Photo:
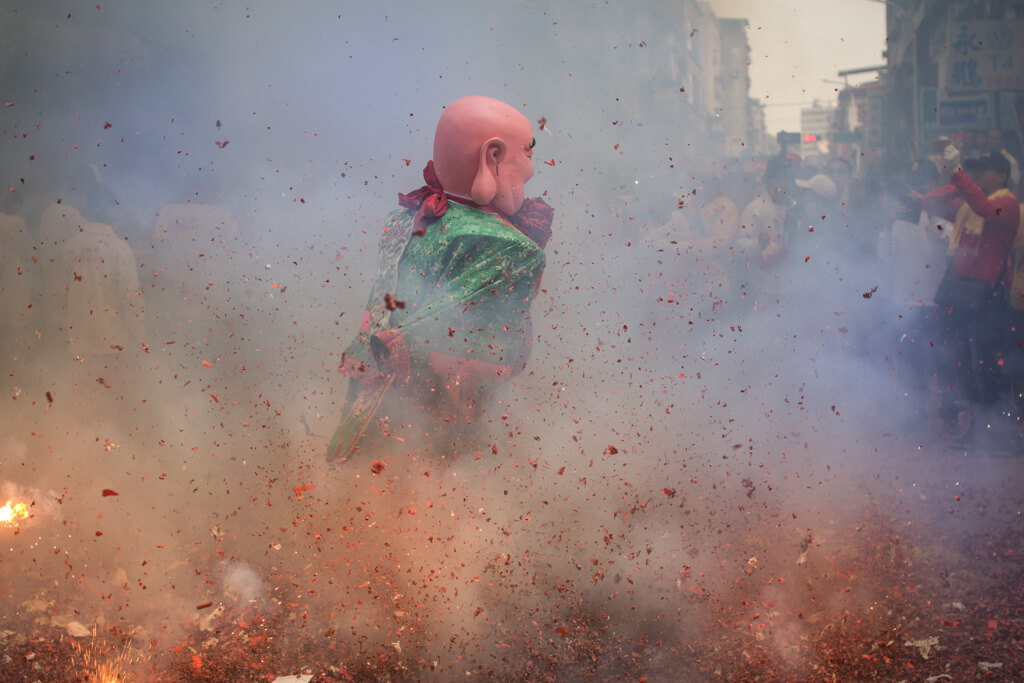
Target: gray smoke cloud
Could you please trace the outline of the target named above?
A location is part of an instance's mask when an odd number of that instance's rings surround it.
[[[199,604],[242,610],[254,603],[308,641],[331,648],[338,664],[386,650],[417,680],[450,680],[471,670],[529,672],[516,662],[539,652],[550,667],[586,658],[571,648],[592,638],[644,642],[643,665],[655,670],[690,651],[687,644],[722,630],[777,653],[784,672],[807,671],[801,642],[819,623],[885,599],[866,584],[840,594],[825,577],[873,552],[849,530],[883,517],[899,532],[926,537],[933,525],[970,524],[963,515],[935,518],[919,496],[951,497],[968,471],[976,489],[997,485],[999,473],[944,457],[926,463],[928,407],[905,399],[894,373],[900,336],[881,297],[865,297],[882,277],[869,260],[813,271],[798,261],[777,273],[778,289],[754,291],[739,274],[726,283],[710,258],[675,238],[671,226],[680,196],[700,203],[707,175],[755,168],[741,159],[720,159],[714,168],[694,152],[709,131],[680,126],[659,104],[680,91],[667,64],[678,45],[671,10],[518,1],[486,5],[458,1],[433,10],[404,3],[223,4],[208,8],[132,3],[9,5],[0,12],[2,59],[5,213],[24,218],[20,259],[31,284],[27,304],[7,301],[4,424],[0,469],[4,497],[35,500],[35,517],[23,534],[2,539],[5,575],[33,571],[10,590],[23,598],[44,593],[56,612],[157,640],[161,652],[200,623]],[[485,439],[452,461],[438,445],[396,440],[376,475],[365,462],[332,471],[323,458],[344,401],[345,382],[336,371],[368,297],[382,220],[401,193],[419,187],[437,118],[447,103],[469,93],[512,102],[535,123],[537,172],[528,189],[557,209],[541,292],[533,305],[533,358],[487,418]],[[82,352],[73,340],[84,313],[60,305],[78,276],[114,279],[115,270],[59,268],[81,223],[108,223],[131,252],[135,278],[116,317],[146,324],[139,337]],[[187,204],[219,207],[234,224],[160,238],[162,208]],[[85,197],[81,168],[90,168],[107,193]],[[49,233],[41,220],[50,206],[63,217]]]

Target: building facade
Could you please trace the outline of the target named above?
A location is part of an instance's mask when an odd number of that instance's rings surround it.
[[[1019,141],[1023,139],[1024,91],[1024,0],[888,0],[887,5],[887,68],[884,79],[885,93],[884,118],[886,145],[890,153],[903,158],[920,158],[928,154],[932,140],[997,129]]]

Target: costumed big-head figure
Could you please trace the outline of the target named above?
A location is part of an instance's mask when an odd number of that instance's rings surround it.
[[[341,372],[351,378],[342,418],[328,449],[328,461],[346,462],[355,452],[369,450],[381,458],[386,447],[373,436],[398,424],[415,425],[416,438],[452,432],[453,426],[475,424],[494,389],[525,366],[532,336],[530,305],[537,292],[544,265],[543,249],[551,235],[552,209],[540,199],[525,199],[524,186],[534,174],[532,158],[535,141],[529,120],[509,104],[487,97],[467,96],[450,104],[439,119],[434,142],[434,157],[422,172],[427,185],[398,197],[402,210],[391,213],[385,224],[374,284],[357,338],[346,348]]]

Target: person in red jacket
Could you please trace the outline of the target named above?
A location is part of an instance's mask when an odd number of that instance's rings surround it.
[[[1010,172],[1009,163],[1003,155],[991,154],[963,162],[970,174],[961,166],[960,151],[950,144],[945,150],[943,168],[951,177],[952,184],[921,198],[928,211],[954,219],[948,252],[949,272],[962,278],[967,285],[985,283],[992,296],[985,304],[974,308],[940,301],[940,314],[945,314],[946,346],[950,353],[950,360],[940,377],[943,387],[951,391],[951,399],[943,402],[943,415],[949,432],[961,442],[971,435],[971,405],[990,405],[997,399],[998,375],[998,335],[997,318],[1001,310],[997,293],[1004,284],[1008,274],[1007,263],[1020,221],[1020,205],[1007,187]]]

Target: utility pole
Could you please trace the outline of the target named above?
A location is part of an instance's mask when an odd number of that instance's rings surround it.
[[[887,10],[892,10],[904,23],[910,30],[910,49],[912,53],[912,85],[911,89],[912,103],[912,143],[916,157],[921,147],[921,137],[920,122],[921,118],[918,68],[917,26],[912,16],[901,6],[890,0],[871,0],[886,5]],[[887,14],[887,43],[888,41],[888,12]]]

